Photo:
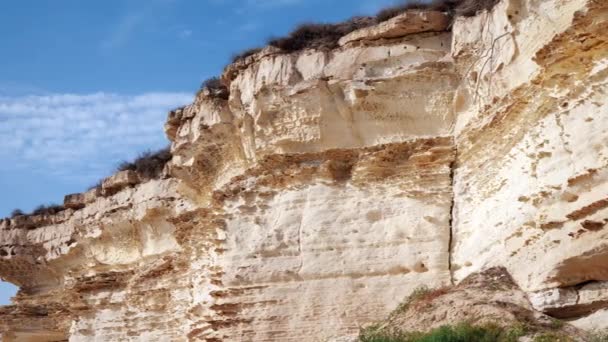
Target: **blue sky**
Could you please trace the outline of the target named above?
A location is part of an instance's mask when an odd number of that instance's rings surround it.
[[[0,2],[0,149],[0,217],[8,216],[15,207],[28,212],[40,204],[61,203],[64,194],[82,191],[110,173],[121,160],[131,159],[144,150],[163,148],[167,143],[162,128],[168,110],[191,101],[202,80],[220,73],[233,54],[247,48],[263,45],[269,37],[284,35],[299,22],[336,22],[355,15],[373,14],[380,8],[396,2],[392,0],[115,0],[93,1],[71,0],[20,0]],[[6,304],[15,289],[9,284],[0,283],[0,304]]]

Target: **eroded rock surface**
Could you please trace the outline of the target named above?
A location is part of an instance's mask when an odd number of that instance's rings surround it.
[[[221,79],[230,91],[201,91],[192,104],[171,112],[165,125],[173,156],[159,180],[144,180],[130,170],[114,175],[89,192],[65,196],[65,210],[55,215],[21,216],[0,222],[0,276],[22,287],[13,304],[0,311],[3,340],[69,341],[323,341],[356,336],[359,327],[386,316],[412,290],[422,285],[433,288],[476,279],[471,274],[496,266],[503,267],[522,290],[511,301],[537,317],[542,312],[569,320],[583,329],[607,327],[602,321],[608,304],[604,283],[608,280],[607,230],[608,218],[608,108],[606,102],[608,67],[608,2],[601,0],[502,0],[493,9],[450,23],[445,13],[417,11],[343,37],[339,48],[331,51],[306,50],[288,54],[270,47],[228,66]],[[446,312],[447,322],[460,319],[456,312]]]

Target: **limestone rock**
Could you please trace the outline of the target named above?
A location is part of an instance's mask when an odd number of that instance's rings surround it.
[[[585,333],[568,324],[555,324],[556,320],[551,317],[535,311],[528,301],[524,292],[516,285],[505,268],[495,267],[482,272],[469,275],[459,285],[433,289],[418,289],[416,293],[409,296],[376,328],[386,332],[413,331],[424,332],[457,322],[466,322],[472,325],[494,324],[509,329],[516,327],[525,327],[523,334],[518,340],[526,340],[549,333],[564,340],[585,341]]]
[[[530,300],[533,306],[538,310],[556,317],[564,318],[579,317],[587,315],[608,307],[608,282],[599,282],[591,282],[582,286],[550,289],[531,293]]]
[[[11,306],[0,310],[3,340],[138,341],[345,341],[356,337],[359,327],[383,318],[417,287],[440,288],[454,284],[457,291],[439,299],[432,314],[402,316],[401,327],[457,323],[471,304],[487,317],[515,319],[522,312],[538,322],[548,319],[546,314],[569,319],[582,329],[606,327],[606,310],[608,195],[608,103],[608,2],[601,0],[502,0],[490,11],[456,21],[446,29],[443,14],[435,12],[410,13],[343,38],[343,45],[331,51],[307,50],[286,54],[271,46],[227,67],[221,77],[230,94],[200,91],[191,105],[171,111],[164,129],[171,142],[172,157],[163,180],[143,181],[132,171],[123,171],[103,181],[102,188],[66,197],[66,210],[53,215],[26,215],[0,221],[0,276],[22,288]],[[479,289],[483,276],[498,268],[493,289]]]
[[[445,31],[448,27],[451,21],[449,15],[443,12],[435,11],[410,10],[393,18],[374,26],[357,30],[341,38],[338,45],[342,46],[356,41],[365,40],[373,40],[397,38],[416,33],[429,32],[436,32]]]
[[[102,193],[105,195],[110,195],[117,192],[122,189],[126,187],[134,185],[139,183],[140,181],[138,174],[134,171],[128,170],[124,170],[126,171],[121,171],[104,180],[102,184]]]
[[[102,190],[101,188],[96,186],[89,190],[83,193],[78,193],[66,195],[64,199],[64,207],[67,208],[76,210],[81,209],[88,204],[94,202],[97,197],[101,196]]]

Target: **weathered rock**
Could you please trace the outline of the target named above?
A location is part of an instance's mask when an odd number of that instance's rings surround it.
[[[530,293],[530,300],[533,306],[538,310],[556,317],[564,318],[579,317],[590,314],[598,310],[608,307],[608,282],[592,282],[581,286],[551,289]]]
[[[77,210],[83,208],[86,204],[85,197],[84,193],[77,193],[73,194],[65,195],[64,200],[64,207]]]
[[[166,167],[168,178],[142,183],[133,171],[120,172],[102,182],[102,197],[94,190],[66,199],[68,209],[55,215],[17,217],[0,223],[0,276],[22,287],[13,307],[5,310],[0,319],[5,336],[19,336],[27,319],[39,320],[28,308],[56,308],[51,322],[43,318],[26,332],[76,341],[104,340],[175,341],[270,341],[339,340],[357,335],[359,327],[387,315],[411,291],[420,286],[471,285],[476,272],[500,265],[513,276],[505,291],[461,291],[454,295],[462,309],[473,303],[495,318],[508,317],[515,306],[535,318],[546,317],[527,303],[526,292],[539,310],[597,328],[607,305],[601,281],[607,281],[608,159],[606,126],[608,81],[608,2],[596,0],[502,0],[491,10],[470,18],[458,18],[450,32],[442,32],[442,19],[427,11],[427,22],[414,33],[401,20],[414,20],[408,15],[358,33],[357,39],[332,51],[307,50],[287,55],[269,47],[226,68],[222,78],[231,94],[198,93],[192,104],[171,112],[165,126],[173,157]],[[400,325],[433,324],[455,323],[464,317],[440,300],[443,319],[408,317]]]
[[[125,170],[126,171],[121,171],[105,179],[102,184],[102,192],[104,196],[111,195],[121,190],[126,187],[134,185],[140,183],[140,179],[138,175],[135,171]]]
[[[84,208],[88,204],[95,202],[98,197],[102,195],[102,187],[96,186],[87,191],[83,193],[78,193],[66,195],[64,198],[64,207],[70,209],[78,210]]]
[[[455,100],[455,138],[459,156],[454,175],[453,250],[452,259],[456,281],[470,273],[494,265],[505,266],[524,290],[531,291],[582,284],[588,281],[608,280],[606,262],[608,256],[605,241],[608,233],[601,224],[608,218],[608,162],[605,130],[608,123],[608,105],[605,100],[608,73],[607,2],[577,0],[560,7],[561,1],[527,2],[523,8],[512,6],[512,2],[502,1],[492,11],[470,19],[458,19],[454,26],[453,54],[459,70],[467,71]],[[534,11],[539,16],[527,16]]]
[[[357,30],[343,37],[339,41],[339,45],[342,46],[356,41],[398,38],[411,34],[426,32],[437,32],[446,31],[451,21],[450,17],[447,13],[436,11],[412,10],[404,13],[377,25]]]
[[[526,297],[525,293],[516,285],[505,268],[495,267],[482,272],[469,275],[459,285],[432,289],[421,289],[409,296],[389,315],[387,319],[377,326],[376,331],[382,331],[390,333],[403,332],[425,332],[447,325],[464,322],[476,326],[497,325],[506,329],[511,329],[519,327],[521,335],[518,340],[525,341],[544,334],[550,334],[555,337],[550,341],[585,341],[585,333],[568,324],[557,321],[551,317],[535,311]]]

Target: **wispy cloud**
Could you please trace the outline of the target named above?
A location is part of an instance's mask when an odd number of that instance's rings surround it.
[[[114,25],[110,27],[108,32],[104,38],[100,42],[100,46],[102,50],[112,50],[123,47],[133,40],[140,31],[147,26],[153,26],[158,23],[158,16],[173,7],[179,0],[147,0],[145,6],[140,6],[134,7],[136,2],[130,4],[130,8],[122,14]]]
[[[186,39],[192,36],[192,30],[188,29],[183,29],[178,32],[178,37],[181,39]]]
[[[192,101],[192,95],[185,93],[148,93],[132,96],[105,93],[81,94],[57,94],[41,96],[20,96],[16,97],[0,96],[0,157],[3,161],[0,165],[1,170],[18,172],[19,169],[37,170],[59,176],[78,176],[83,177],[100,176],[121,160],[127,159],[148,148],[159,148],[167,143],[162,128],[168,110]]]
[[[105,39],[103,39],[100,45],[102,49],[106,50],[110,50],[121,47],[127,43],[131,38],[135,32],[136,28],[143,22],[144,16],[142,13],[133,13],[125,16],[121,18],[118,24]]]

